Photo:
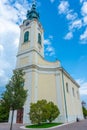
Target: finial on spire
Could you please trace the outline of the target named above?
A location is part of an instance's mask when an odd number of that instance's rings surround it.
[[[32,19],[36,19],[39,20],[39,14],[36,10],[36,0],[32,0],[32,6],[30,12],[28,9],[27,13],[26,17],[27,15],[27,19],[32,20]]]

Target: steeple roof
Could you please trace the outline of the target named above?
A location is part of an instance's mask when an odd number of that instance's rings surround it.
[[[33,1],[31,10],[29,11],[28,9],[27,14],[27,19],[32,20],[32,19],[36,19],[39,20],[39,14],[36,10],[36,3],[37,2]]]

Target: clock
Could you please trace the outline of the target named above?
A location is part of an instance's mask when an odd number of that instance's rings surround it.
[[[26,26],[30,25],[29,24],[29,22],[26,22]]]

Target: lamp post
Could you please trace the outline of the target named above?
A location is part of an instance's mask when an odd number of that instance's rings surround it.
[[[12,93],[12,100],[13,100],[12,104],[12,108],[11,121],[10,130],[12,130],[13,119],[14,115],[14,106],[13,108],[14,100],[14,90]]]

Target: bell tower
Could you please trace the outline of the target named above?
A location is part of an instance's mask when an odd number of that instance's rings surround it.
[[[18,52],[17,56],[16,69],[23,69],[25,72],[25,81],[24,88],[28,90],[28,94],[27,99],[23,108],[22,112],[22,116],[20,117],[17,116],[19,116],[18,112],[19,111],[15,112],[15,115],[14,122],[18,122],[21,117],[22,117],[23,118],[21,123],[29,123],[30,121],[28,113],[29,113],[30,109],[30,103],[33,102],[37,101],[38,97],[38,80],[39,74],[38,76],[39,59],[44,59],[44,47],[43,42],[44,38],[43,36],[44,34],[42,26],[39,21],[39,14],[36,10],[36,4],[34,0],[32,4],[31,10],[28,10],[27,13],[26,18],[23,22],[23,23],[20,27],[20,36]]]
[[[23,22],[23,23],[20,27],[20,38],[18,52],[17,57],[17,61],[16,68],[18,68],[26,66],[26,65],[35,63],[36,65],[36,61],[38,57],[39,54],[42,57],[44,57],[44,52],[43,37],[43,28],[39,21],[39,14],[36,10],[36,4],[34,0],[30,11],[29,9],[27,12],[26,18]]]

